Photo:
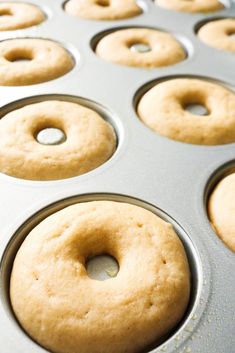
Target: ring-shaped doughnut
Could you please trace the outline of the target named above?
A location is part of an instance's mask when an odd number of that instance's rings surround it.
[[[0,31],[14,30],[21,29],[37,25],[44,21],[46,18],[44,14],[37,6],[21,2],[20,3],[12,2],[0,2]]]
[[[14,312],[20,323],[27,333],[41,345],[56,353],[124,353],[139,352],[161,339],[173,329],[182,318],[188,305],[190,286],[189,266],[185,252],[181,242],[171,226],[150,211],[130,204],[111,201],[93,201],[70,206],[46,218],[30,232],[19,249],[14,262],[10,283],[10,296]],[[88,278],[85,265],[88,258],[105,253],[114,256],[120,265],[117,276],[102,282]]]
[[[234,39],[230,37],[230,35],[235,33],[235,19],[229,18],[228,19],[224,19],[211,21],[202,26],[199,30],[198,33],[199,38],[205,43],[209,46],[219,49],[232,52],[235,52],[235,43]]]
[[[157,84],[143,95],[138,105],[137,110],[140,119],[148,126],[155,131],[162,135],[172,139],[188,143],[206,145],[210,145],[225,144],[235,142],[235,96],[233,92],[226,88],[215,83],[200,79],[184,78],[172,79]],[[206,107],[208,114],[202,116],[194,114],[186,110],[186,107],[192,104],[197,104]]]
[[[114,152],[116,145],[116,136],[113,129],[110,124],[103,119],[99,114],[92,110],[78,104],[64,101],[46,101],[29,105],[11,112],[4,116],[0,121],[0,171],[5,174],[19,178],[34,180],[50,180],[68,178],[83,174],[99,166],[109,159]],[[47,128],[56,128],[61,130],[65,133],[66,139],[63,143],[56,145],[44,145],[38,142],[36,138],[38,132]]]
[[[136,16],[142,14],[142,9],[137,5],[136,0],[70,0],[65,3],[65,11],[71,15],[93,20],[115,20],[128,18]]]
[[[186,53],[184,49],[176,39],[170,34],[157,30],[145,28],[133,28],[129,29],[124,29],[115,31],[107,35],[100,40],[97,45],[96,50],[97,55],[106,60],[116,64],[139,67],[148,68],[159,67],[171,65],[178,63],[186,58]],[[143,44],[149,46],[150,50],[144,53],[130,50],[133,44]]]
[[[235,172],[227,176],[220,181],[215,188],[212,193],[209,199],[208,206],[208,212],[210,221],[213,228],[217,234],[230,249],[235,253],[235,210],[234,206],[235,192]]]
[[[13,86],[30,85],[45,82],[59,77],[70,71],[74,66],[74,61],[69,52],[57,43],[49,40],[25,38],[23,39],[11,39],[0,42],[0,85],[7,86]]]
[[[170,10],[174,10],[182,12],[197,13],[206,13],[218,11],[223,9],[224,5],[218,0],[190,0],[192,1],[186,0],[155,0],[155,3],[159,6]]]

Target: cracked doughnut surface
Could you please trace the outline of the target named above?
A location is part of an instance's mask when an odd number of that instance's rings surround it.
[[[115,31],[107,35],[100,40],[96,48],[97,55],[106,60],[116,64],[147,68],[167,66],[175,64],[185,59],[186,55],[184,48],[180,44],[171,34],[157,30],[145,28],[132,28],[130,29],[124,29]],[[137,43],[140,43],[149,46],[150,50],[145,53],[135,52],[130,49],[132,45]]]
[[[59,77],[70,71],[74,66],[74,60],[67,50],[65,49],[57,43],[50,40],[25,38],[19,38],[17,39],[11,39],[0,42],[0,85],[7,86],[15,86],[30,85],[45,82]]]
[[[56,353],[130,353],[139,352],[164,336],[180,321],[184,314],[188,304],[190,288],[190,278],[188,262],[183,246],[172,226],[151,212],[131,204],[108,201],[95,201],[72,205],[46,218],[30,232],[19,249],[14,262],[10,284],[10,293],[13,309],[20,323],[29,335],[47,349]],[[104,253],[112,255],[119,262],[119,271],[117,276],[103,282],[91,279],[87,274],[85,264],[87,258]]]
[[[78,104],[64,101],[44,101],[44,102],[32,104],[13,111],[4,116],[0,121],[0,171],[8,175],[20,178],[34,180],[50,180],[67,178],[83,174],[99,166],[109,159],[114,152],[116,147],[116,136],[111,125],[102,118],[99,114],[92,110]],[[42,130],[51,127],[60,129],[66,134],[66,141],[58,145],[44,145],[37,142],[36,137],[37,133]]]
[[[65,11],[74,16],[83,17],[81,18],[96,20],[115,20],[128,18],[136,16],[142,13],[142,9],[137,5],[136,0],[70,0],[65,3]]]
[[[202,79],[184,78],[175,78],[157,84],[142,96],[137,107],[137,113],[142,121],[153,130],[162,135],[172,139],[188,143],[203,145],[214,145],[231,143],[235,141],[235,94],[228,89],[220,85]],[[204,116],[193,114],[185,108],[192,104],[196,104],[204,106],[207,110],[208,114]]]
[[[0,31],[14,30],[26,28],[39,24],[45,20],[46,18],[43,12],[36,6],[29,4],[25,3],[7,2],[0,2]]]

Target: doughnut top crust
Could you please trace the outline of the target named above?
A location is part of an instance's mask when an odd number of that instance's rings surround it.
[[[31,85],[52,80],[61,76],[72,70],[74,63],[72,56],[64,48],[54,41],[49,40],[25,38],[24,39],[18,38],[20,39],[11,39],[0,42],[0,85],[7,86],[12,86]]]
[[[235,141],[235,96],[233,92],[222,86],[205,80],[189,78],[179,78],[177,79],[171,79],[157,84],[143,95],[138,105],[137,110],[140,119],[153,130],[166,137],[183,142],[201,145],[214,145],[231,143]],[[187,110],[187,105],[196,104],[206,107],[208,114],[203,116],[194,114]]]
[[[34,180],[51,180],[67,178],[77,176],[87,172],[99,166],[109,159],[114,152],[116,147],[116,136],[111,125],[107,122],[96,112],[81,105],[74,103],[62,101],[46,101],[29,105],[11,112],[4,116],[0,121],[0,171],[5,174],[19,178]],[[36,137],[37,133],[41,130],[52,127],[62,130],[66,136],[65,142],[58,145],[44,145],[37,142]]]
[[[74,16],[82,17],[82,18],[94,20],[115,20],[128,18],[136,16],[142,13],[141,8],[137,5],[136,0],[70,0],[65,3],[65,11]]]
[[[182,12],[197,13],[197,12],[202,13],[206,13],[218,11],[223,9],[224,5],[218,0],[187,0],[155,0],[155,3],[159,6],[170,10],[174,10]]]
[[[10,281],[10,293],[13,309],[20,323],[29,335],[41,345],[56,353],[109,353],[138,352],[170,332],[183,316],[188,304],[190,288],[190,279],[188,263],[184,249],[172,226],[145,209],[129,204],[110,201],[94,201],[70,206],[46,218],[29,233],[16,255]],[[110,254],[119,262],[119,271],[116,277],[102,282],[89,278],[85,268],[86,258],[104,253]]]
[[[21,3],[13,2],[0,2],[0,31],[14,30],[21,29],[37,25],[43,22],[46,18],[44,14],[37,6],[26,3],[20,2]]]
[[[235,174],[234,172],[220,181],[213,191],[209,199],[208,208],[209,217],[213,228],[217,234],[230,249],[235,253],[235,209],[234,205],[235,195]]]
[[[146,28],[132,28],[130,29],[124,29],[115,31],[107,35],[100,40],[96,48],[97,55],[106,60],[117,64],[124,65],[147,68],[159,67],[171,65],[178,63],[186,58],[186,54],[184,49],[176,39],[170,34],[158,30]],[[131,50],[132,45],[137,43],[140,43],[149,46],[150,51],[146,52],[145,53]]]
[[[235,19],[231,18],[226,18],[228,19],[224,19],[211,21],[207,23],[200,28],[198,32],[198,36],[203,42],[209,46],[222,50],[233,52],[235,52],[235,43],[234,39],[230,37],[230,35],[235,33]]]

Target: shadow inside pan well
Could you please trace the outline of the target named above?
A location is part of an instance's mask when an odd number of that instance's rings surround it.
[[[130,203],[146,209],[152,212],[166,221],[172,224],[183,244],[186,252],[190,268],[191,276],[191,292],[189,304],[184,316],[180,323],[161,341],[146,348],[143,352],[147,353],[164,343],[174,338],[174,335],[179,333],[191,319],[192,313],[197,308],[201,294],[202,278],[202,271],[200,259],[197,251],[193,243],[188,235],[179,224],[166,213],[154,206],[141,200],[127,196],[116,194],[98,193],[96,194],[87,194],[70,197],[49,205],[43,208],[26,220],[17,230],[13,235],[5,250],[1,260],[0,275],[0,288],[2,300],[4,308],[11,320],[13,320],[15,325],[17,325],[17,321],[12,310],[9,295],[9,285],[12,268],[15,256],[23,241],[32,229],[44,219],[50,215],[70,205],[82,202],[99,201],[104,200]],[[111,277],[118,275],[118,263],[115,267],[113,260],[106,265],[111,268],[112,266],[111,273],[107,274]],[[102,280],[106,280],[107,278],[101,279]]]

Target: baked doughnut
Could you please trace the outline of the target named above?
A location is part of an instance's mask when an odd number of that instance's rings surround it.
[[[170,332],[182,318],[188,305],[190,287],[189,268],[184,249],[172,226],[147,210],[130,204],[108,201],[96,201],[72,205],[45,219],[31,231],[19,249],[14,262],[10,283],[10,294],[13,310],[21,325],[30,336],[48,350],[58,353],[129,353],[138,352]],[[119,262],[119,271],[116,277],[101,282],[88,277],[85,266],[88,258],[105,253],[112,255]]]
[[[201,40],[208,45],[215,48],[227,51],[235,52],[235,43],[234,39],[230,37],[230,35],[235,33],[235,19],[229,18],[228,19],[224,19],[211,21],[202,26],[198,32],[198,35]]]
[[[11,39],[0,42],[0,85],[7,86],[15,86],[28,85],[40,83],[60,77],[70,71],[74,65],[74,61],[70,54],[62,47],[57,43],[49,40],[24,38],[25,39]]]
[[[44,21],[46,18],[44,14],[37,6],[21,2],[20,3],[12,2],[0,2],[0,31],[14,30],[21,29],[37,25]]]
[[[235,195],[235,174],[234,172],[220,181],[213,191],[209,199],[208,208],[209,217],[213,228],[218,235],[229,248],[235,253],[235,209],[234,205]]]
[[[65,11],[74,16],[82,17],[82,18],[94,20],[115,20],[133,17],[138,15],[142,13],[141,8],[137,5],[136,0],[70,0],[65,3]]]
[[[5,174],[19,178],[34,180],[48,180],[68,178],[83,174],[99,166],[109,159],[114,152],[116,145],[116,137],[113,129],[110,124],[103,120],[101,116],[94,111],[78,104],[62,101],[46,101],[29,105],[11,112],[4,116],[0,121],[0,171]],[[66,140],[60,144],[56,145],[43,145],[37,141],[37,134],[44,129],[52,127],[57,128],[64,132]]]
[[[185,51],[178,41],[171,35],[167,33],[152,29],[144,28],[133,28],[129,29],[124,29],[115,31],[107,35],[100,40],[96,48],[97,55],[106,60],[117,64],[140,67],[149,68],[172,65],[185,59],[186,55]],[[145,52],[134,51],[130,49],[135,45],[140,43],[142,45],[146,45],[149,51]]]
[[[214,12],[220,10],[224,9],[224,5],[218,0],[191,0],[193,1],[185,0],[155,0],[155,3],[161,7],[171,10],[193,13],[201,12],[202,13]]]
[[[177,78],[168,80],[157,84],[143,95],[138,105],[137,110],[140,119],[148,126],[155,131],[162,135],[172,139],[188,143],[203,145],[214,145],[231,143],[235,141],[235,96],[233,92],[226,88],[215,83],[200,79],[184,78]],[[194,114],[185,109],[192,104],[197,104],[206,107],[208,114],[203,116]]]

